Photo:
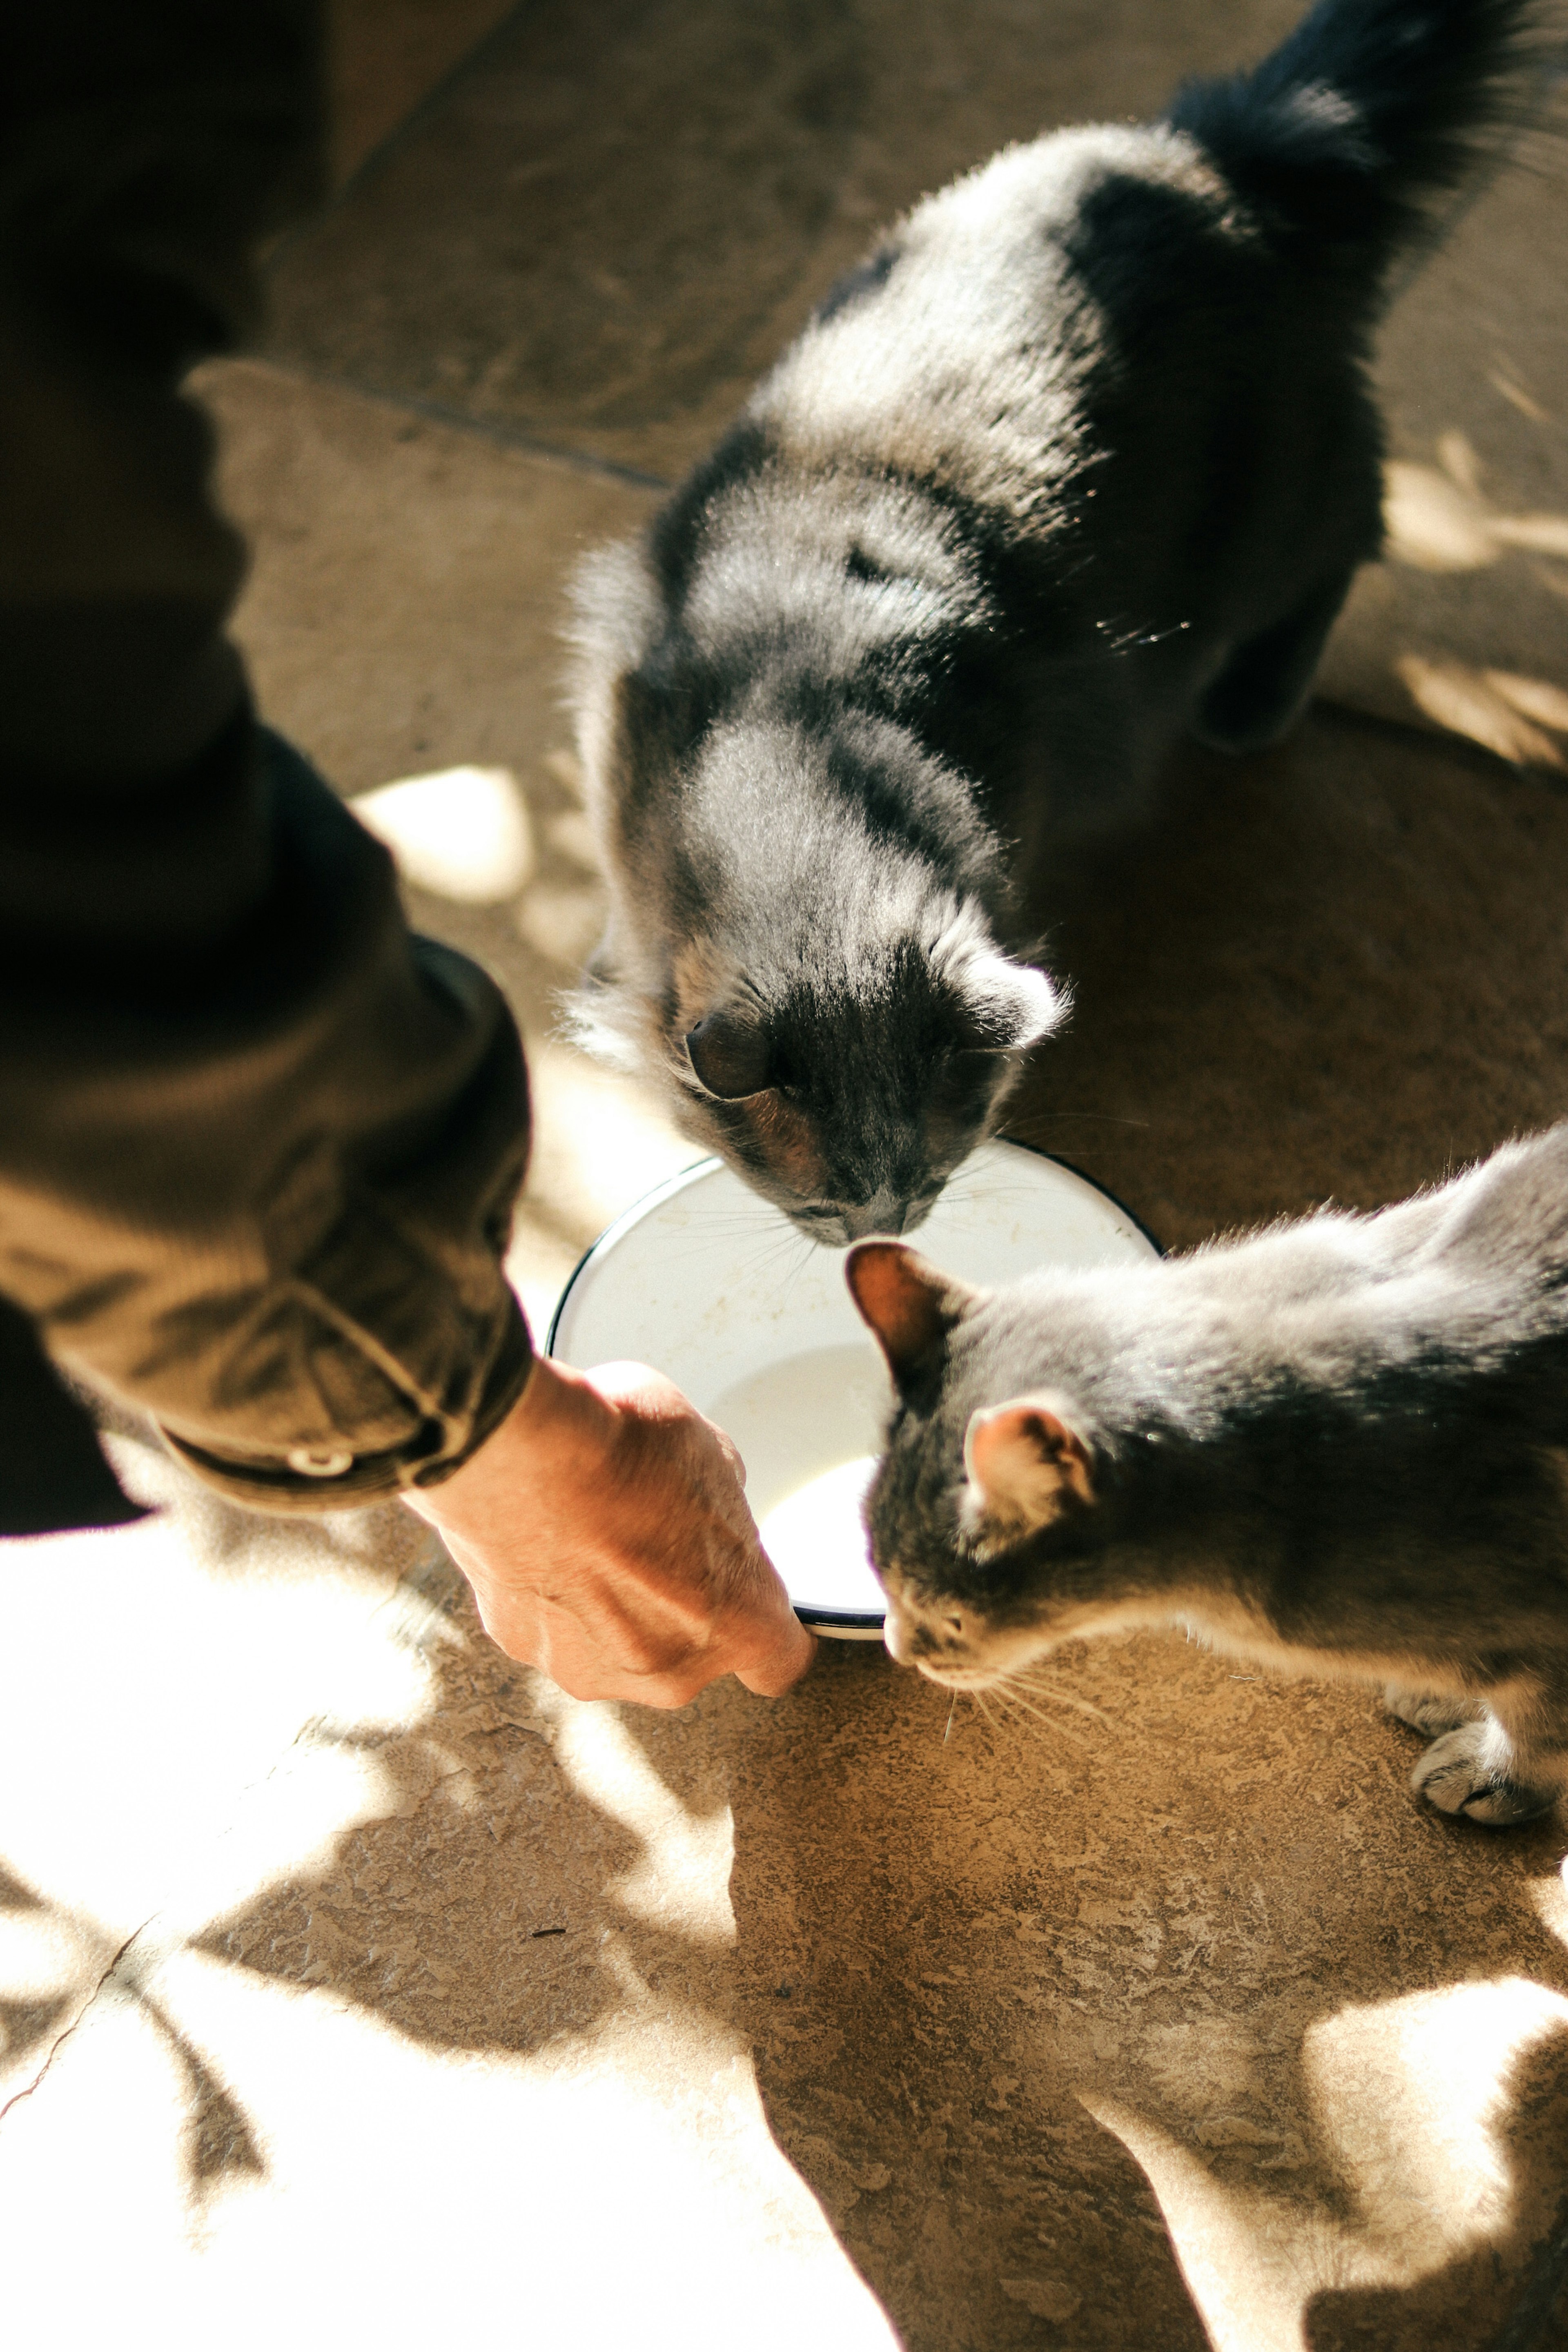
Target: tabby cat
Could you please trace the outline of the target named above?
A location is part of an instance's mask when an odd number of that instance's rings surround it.
[[[916,207],[837,290],[639,544],[599,556],[580,583],[578,736],[611,889],[610,925],[576,1008],[582,1041],[666,1086],[679,1121],[821,1241],[912,1228],[994,1119],[1023,1053],[1060,1022],[1065,992],[1027,962],[1019,887],[1044,845],[1135,820],[1167,751],[1185,731],[1237,751],[1272,742],[1292,723],[1353,572],[1379,549],[1381,427],[1365,375],[1372,338],[1394,274],[1432,231],[1435,211],[1525,106],[1534,46],[1527,0],[1327,0],[1253,73],[1191,83],[1152,124],[1075,129],[1011,150]]]
[[[988,1293],[949,1280],[898,1240],[862,1241],[847,1262],[851,1290],[891,1366],[898,1400],[886,1454],[867,1500],[873,1560],[888,1594],[887,1646],[944,1687],[984,1688],[1068,1640],[1132,1627],[1180,1627],[1215,1647],[1284,1672],[1382,1681],[1394,1713],[1435,1738],[1416,1767],[1414,1784],[1440,1809],[1489,1823],[1512,1823],[1551,1807],[1568,1780],[1568,1124],[1501,1150],[1453,1182],[1374,1214],[1322,1213],[1161,1262],[1031,1276]]]

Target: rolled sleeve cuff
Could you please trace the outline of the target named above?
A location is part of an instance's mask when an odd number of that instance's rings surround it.
[[[482,1445],[521,1396],[532,1368],[533,1351],[529,1327],[515,1300],[476,1406],[469,1414],[428,1414],[405,1442],[386,1450],[355,1452],[348,1442],[321,1441],[290,1448],[284,1454],[212,1449],[160,1423],[161,1435],[174,1455],[205,1482],[246,1507],[288,1516],[306,1516],[357,1507],[395,1496],[411,1486],[434,1486],[451,1475]]]

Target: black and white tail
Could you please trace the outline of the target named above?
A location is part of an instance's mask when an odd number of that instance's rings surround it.
[[[1551,84],[1563,70],[1565,45],[1537,0],[1321,0],[1286,41],[1250,72],[1194,81],[1180,91],[1165,119],[1206,149],[1237,191],[1304,263],[1355,278],[1374,297],[1395,258],[1441,232],[1445,206],[1539,118]]]

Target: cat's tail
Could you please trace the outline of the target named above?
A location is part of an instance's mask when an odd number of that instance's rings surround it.
[[[1250,72],[1194,81],[1181,89],[1165,120],[1203,146],[1272,235],[1305,264],[1348,277],[1372,299],[1385,289],[1392,264],[1439,236],[1453,202],[1541,116],[1568,60],[1561,33],[1554,38],[1539,0],[1321,0],[1284,43]]]

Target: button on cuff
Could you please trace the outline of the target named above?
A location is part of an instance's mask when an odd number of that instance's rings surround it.
[[[290,1449],[286,1457],[289,1467],[297,1474],[314,1478],[341,1477],[353,1467],[354,1456],[351,1450],[344,1448],[299,1445]]]

